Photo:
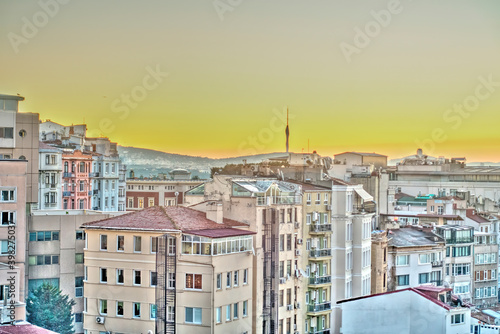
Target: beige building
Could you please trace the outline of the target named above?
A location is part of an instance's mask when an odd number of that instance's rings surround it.
[[[114,333],[132,334],[153,332],[162,333],[173,328],[178,333],[239,333],[252,331],[253,307],[252,293],[253,289],[253,233],[247,229],[249,225],[222,217],[221,207],[211,204],[206,213],[185,207],[152,207],[120,216],[90,223],[82,224],[87,234],[87,246],[85,250],[84,328],[86,334],[97,334],[108,331]]]
[[[12,159],[27,160],[26,202],[34,204],[38,202],[38,193],[39,141],[39,115],[34,113],[25,113],[18,112],[18,103],[25,100],[23,96],[0,95],[0,159]]]
[[[28,218],[28,239],[26,280],[28,292],[46,282],[58,287],[63,293],[73,299],[77,304],[72,308],[75,315],[74,329],[76,334],[83,333],[83,297],[84,257],[85,233],[80,227],[83,223],[107,218],[111,215],[93,211],[81,210],[34,210]]]
[[[25,296],[26,298],[24,275],[25,275],[26,223],[26,198],[27,160],[0,160],[0,212],[1,216],[0,235],[0,323],[6,323],[15,320],[25,320]]]

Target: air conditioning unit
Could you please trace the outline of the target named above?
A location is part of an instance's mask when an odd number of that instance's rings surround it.
[[[294,331],[298,330],[297,329],[297,324],[294,324],[293,327]]]
[[[286,278],[280,278],[280,284],[285,284],[286,282]]]
[[[299,229],[300,227],[300,223],[299,222],[295,222],[294,225],[295,229]]]
[[[288,311],[293,310],[293,305],[289,304],[288,306],[287,304],[287,309]]]
[[[300,256],[301,252],[299,249],[296,249],[295,252],[295,256]]]
[[[319,217],[319,216],[318,212],[313,212],[312,219],[313,221],[317,221]]]
[[[297,278],[300,277],[300,271],[297,269],[295,269],[295,275]]]
[[[297,309],[300,309],[301,305],[300,303],[297,303],[296,306]]]
[[[316,327],[316,321],[317,321],[316,317],[312,317],[314,318],[311,318],[310,325],[310,327]]]
[[[332,206],[331,205],[327,205],[327,211],[332,211]]]
[[[99,324],[104,324],[105,320],[105,317],[103,317],[97,316],[96,319],[96,323]]]
[[[298,238],[297,240],[297,244],[301,245],[302,243],[303,245],[303,239],[302,238]]]

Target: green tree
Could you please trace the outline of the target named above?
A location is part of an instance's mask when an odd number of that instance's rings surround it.
[[[72,308],[75,304],[74,300],[69,298],[68,295],[63,295],[60,289],[48,283],[45,283],[34,290],[31,291],[26,301],[27,321],[37,326],[63,334],[74,334]]]

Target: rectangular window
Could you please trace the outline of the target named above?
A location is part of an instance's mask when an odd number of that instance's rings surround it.
[[[155,286],[157,285],[157,272],[155,271],[151,271],[150,276],[150,286],[154,287]]]
[[[168,273],[168,289],[175,289],[175,273]]]
[[[216,310],[216,323],[220,323],[222,322],[221,318],[222,320],[222,309],[221,307],[217,307]]]
[[[186,289],[202,290],[202,275],[200,274],[186,274]]]
[[[141,251],[141,236],[134,236],[134,252],[140,253]]]
[[[239,314],[238,309],[238,303],[234,303],[233,306],[233,319],[237,319]]]
[[[398,276],[397,277],[397,282],[398,286],[405,286],[409,285],[409,275],[400,275]]]
[[[107,315],[107,300],[99,300],[99,313],[102,315]]]
[[[292,249],[292,234],[287,234],[287,251],[291,251]]]
[[[217,275],[216,286],[216,287],[218,290],[222,289],[222,276],[219,272]]]
[[[231,305],[227,305],[226,308],[226,322],[229,321],[231,321]]]
[[[423,273],[419,274],[419,284],[424,284],[429,282],[429,273]]]
[[[396,266],[407,266],[409,265],[410,257],[409,255],[400,255],[396,257]]]
[[[141,271],[139,270],[134,270],[134,285],[141,285]]]
[[[238,286],[239,282],[239,271],[237,270],[235,271],[234,272],[234,279],[233,286]]]
[[[157,251],[157,237],[151,237],[151,253],[156,253]]]
[[[76,240],[84,240],[85,235],[84,232],[85,231],[76,231]]]
[[[243,282],[244,286],[246,284],[248,284],[248,269],[244,269],[243,272]]]
[[[231,272],[229,272],[227,273],[226,282],[226,287],[229,288],[231,287]]]
[[[107,235],[100,235],[100,250],[102,251],[106,251],[107,249]]]
[[[15,190],[13,189],[9,190],[1,190],[0,197],[0,202],[15,202]]]
[[[117,269],[116,272],[116,283],[119,284],[124,284],[124,269]]]
[[[150,319],[156,319],[156,304],[150,304]]]
[[[284,235],[282,234],[280,234],[279,239],[279,249],[280,251],[284,251]]]
[[[242,306],[242,316],[244,317],[248,316],[248,301],[243,301]]]
[[[136,318],[140,318],[141,314],[141,304],[139,303],[133,303],[133,317]]]
[[[83,297],[83,277],[75,277],[75,297],[80,298],[78,297]]]
[[[119,316],[123,316],[124,312],[123,303],[123,301],[117,301],[116,304],[116,315]]]
[[[461,314],[457,314],[451,315],[451,324],[461,324],[465,322],[464,318],[464,314],[463,313]]]
[[[100,268],[100,282],[103,283],[107,283],[107,269],[105,268]]]
[[[185,321],[186,323],[197,324],[201,324],[202,322],[202,310],[203,309],[199,308],[186,307],[185,310]]]
[[[124,236],[119,236],[121,235],[117,236],[117,251],[122,252],[124,251]]]
[[[2,211],[1,214],[0,218],[1,220],[1,225],[15,225],[15,221],[14,214],[16,214],[12,211]]]
[[[76,253],[75,256],[75,262],[76,264],[80,264],[84,263],[84,253]]]

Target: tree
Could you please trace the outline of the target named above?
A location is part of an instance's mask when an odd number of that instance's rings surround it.
[[[27,321],[35,325],[63,334],[74,334],[72,307],[76,304],[74,300],[70,299],[68,295],[63,295],[60,289],[48,283],[44,283],[36,289],[31,291],[26,301]]]

